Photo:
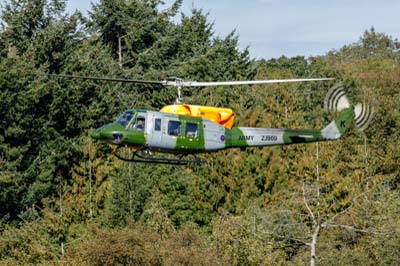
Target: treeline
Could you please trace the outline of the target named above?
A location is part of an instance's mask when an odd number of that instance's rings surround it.
[[[179,14],[181,0],[166,9],[161,9],[162,0],[123,1],[100,1],[93,6],[87,17],[78,12],[70,14],[65,11],[66,0],[8,0],[1,6],[0,57],[0,265],[305,265],[315,262],[320,265],[400,265],[398,248],[400,244],[400,193],[400,42],[371,28],[357,42],[329,52],[324,56],[252,60],[247,49],[238,49],[238,35],[233,31],[225,37],[215,36],[212,25],[202,10],[193,9],[190,14]],[[200,156],[208,162],[199,166],[152,165],[121,162],[112,155],[110,146],[93,141],[89,136],[90,131],[112,120],[128,108],[145,108],[156,110],[173,102],[176,96],[175,89],[154,86],[56,78],[46,74],[67,74],[161,80],[172,77],[201,81],[307,77],[335,77],[334,81],[320,83],[243,86],[228,88],[184,89],[184,98],[189,103],[232,108],[237,115],[236,124],[243,126],[299,128],[321,128],[333,117],[323,107],[324,97],[330,87],[337,85],[345,87],[352,102],[362,102],[374,106],[374,117],[369,127],[361,133],[355,129],[339,142],[274,147],[262,149],[230,150]]]

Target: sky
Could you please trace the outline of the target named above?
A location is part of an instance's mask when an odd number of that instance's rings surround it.
[[[208,13],[209,21],[214,23],[215,36],[223,38],[234,29],[239,36],[240,50],[248,47],[252,58],[263,59],[277,58],[283,55],[290,57],[300,55],[306,57],[310,56],[323,55],[330,51],[358,41],[365,31],[373,27],[377,31],[391,36],[396,39],[400,39],[400,0],[333,0],[327,1],[319,0],[188,0],[183,0],[182,13],[189,14],[192,7],[202,9],[204,13]],[[68,0],[68,11],[77,9],[85,13],[97,0],[88,1],[78,0]],[[170,6],[173,0],[164,0],[166,4],[160,7],[161,10]]]

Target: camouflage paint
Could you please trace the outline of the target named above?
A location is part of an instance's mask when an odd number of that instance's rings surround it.
[[[229,148],[261,147],[265,146],[284,145],[298,143],[307,143],[319,141],[334,140],[340,138],[349,128],[353,123],[355,117],[354,108],[350,107],[339,113],[337,118],[321,130],[299,129],[256,128],[244,127],[234,127],[230,129],[224,127],[207,119],[149,111],[156,118],[161,118],[163,122],[162,144],[156,147],[147,144],[146,138],[152,132],[150,128],[152,124],[146,126],[146,131],[131,129],[126,129],[116,122],[102,127],[92,132],[91,136],[96,139],[104,140],[113,144],[140,147],[165,152],[189,154],[191,153],[208,152],[216,151]],[[168,135],[166,122],[171,121],[177,121],[181,122],[180,135],[175,137]],[[198,125],[197,137],[193,138],[185,136],[186,123],[192,123]]]
[[[258,147],[280,145],[285,145],[299,143],[307,143],[319,141],[335,140],[341,137],[349,128],[353,123],[355,115],[354,109],[351,107],[340,112],[339,116],[322,130],[300,129],[299,130],[293,129],[260,128],[239,127],[235,127],[230,130],[226,128],[226,134],[225,148],[240,147],[238,148],[253,147]]]
[[[176,140],[176,145],[175,149],[181,151],[187,151],[188,153],[195,152],[200,152],[205,151],[205,142],[204,133],[203,120],[200,118],[184,116],[179,115],[179,120],[181,123],[180,137],[179,135]],[[197,136],[192,138],[188,137],[186,137],[186,124],[188,123],[197,124]]]
[[[127,144],[131,146],[144,146],[146,143],[145,133],[142,131],[125,129],[123,126],[116,122],[106,125],[91,132],[91,137],[95,139],[99,139],[111,143],[111,144],[122,145]]]

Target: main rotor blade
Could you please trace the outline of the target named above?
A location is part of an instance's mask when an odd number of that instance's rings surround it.
[[[116,82],[130,83],[147,84],[152,84],[165,85],[168,83],[165,81],[154,81],[140,80],[126,79],[116,78],[102,77],[82,76],[71,75],[61,74],[48,74],[48,76],[50,76],[64,78],[80,79],[93,80],[107,81]]]
[[[167,80],[159,81],[140,80],[128,79],[117,78],[101,77],[85,76],[81,76],[62,74],[48,74],[48,76],[58,77],[63,78],[70,78],[91,80],[95,80],[117,82],[129,83],[146,84],[153,84],[166,86],[181,87],[197,87],[220,86],[245,85],[264,84],[284,83],[299,82],[321,81],[328,80],[332,80],[335,78],[315,78],[293,79],[285,79],[263,80],[235,81],[228,81],[206,82],[186,81],[178,79],[174,81]]]
[[[261,80],[239,81],[232,81],[210,82],[182,82],[181,86],[186,87],[199,87],[216,86],[220,86],[241,85],[247,85],[262,84],[283,83],[300,82],[319,81],[328,80],[332,80],[335,78],[306,78],[302,79],[285,79],[265,80]]]

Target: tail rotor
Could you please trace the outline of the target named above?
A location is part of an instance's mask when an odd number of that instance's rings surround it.
[[[329,90],[325,98],[324,106],[327,111],[332,112],[337,112],[349,107],[354,106],[355,118],[355,126],[360,132],[366,129],[372,120],[373,114],[373,107],[364,103],[360,103],[356,104],[356,105],[352,105],[346,94],[345,89],[339,85],[336,85]]]
[[[358,130],[362,131],[366,129],[369,125],[372,120],[373,114],[373,107],[369,105],[358,103],[354,108],[356,116],[355,119],[355,125]]]

